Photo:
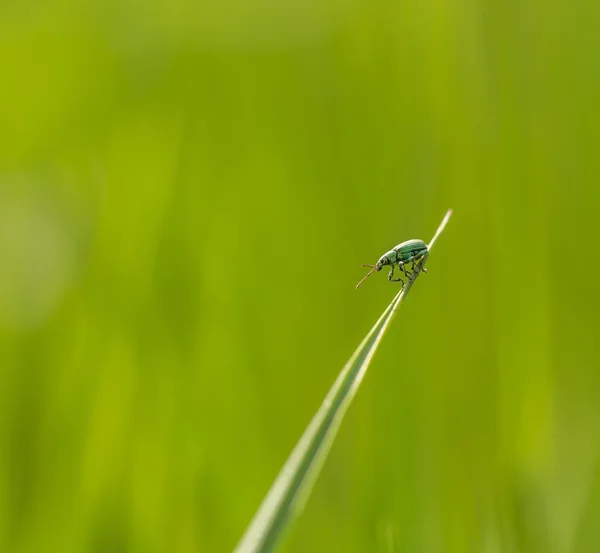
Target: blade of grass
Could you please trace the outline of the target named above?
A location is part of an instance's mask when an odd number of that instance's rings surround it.
[[[300,511],[312,488],[343,418],[363,378],[376,350],[398,307],[411,289],[431,250],[453,213],[449,209],[428,246],[428,252],[421,263],[415,268],[403,289],[397,294],[354,353],[341,372],[315,415],[289,457],[233,553],[265,553],[271,551],[293,516]]]

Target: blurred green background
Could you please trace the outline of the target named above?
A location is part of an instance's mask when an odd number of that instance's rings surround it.
[[[6,553],[72,552],[231,552],[286,458],[346,360],[398,289],[379,273],[355,291],[366,264],[406,238],[430,239],[447,207],[456,212],[382,346],[343,425],[306,509],[281,546],[282,552],[595,552],[600,550],[600,412],[598,250],[600,83],[600,4],[595,1],[298,1],[142,2],[134,0],[71,3],[9,0],[0,4],[0,549]]]

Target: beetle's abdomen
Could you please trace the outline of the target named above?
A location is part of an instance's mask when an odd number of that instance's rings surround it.
[[[396,254],[397,262],[403,263],[422,256],[427,252],[427,245],[421,240],[415,239],[411,239],[396,246],[393,250]]]

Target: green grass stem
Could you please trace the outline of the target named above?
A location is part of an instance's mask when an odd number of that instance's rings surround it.
[[[340,373],[325,399],[290,455],[233,553],[266,553],[272,551],[278,540],[295,515],[299,513],[311,490],[339,428],[344,415],[357,391],[381,340],[402,301],[410,291],[440,234],[444,229],[452,213],[449,209],[428,246],[429,251],[421,263],[413,271],[402,290],[396,295],[346,364]]]

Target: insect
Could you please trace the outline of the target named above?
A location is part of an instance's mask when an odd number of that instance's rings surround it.
[[[390,265],[391,269],[388,275],[388,281],[395,282],[401,281],[404,287],[404,281],[400,278],[392,279],[396,266],[403,272],[406,277],[410,279],[410,275],[407,271],[405,266],[412,262],[412,270],[414,271],[417,263],[423,261],[428,251],[428,247],[426,243],[421,240],[415,239],[411,239],[398,245],[380,257],[375,265],[362,264],[363,267],[371,267],[371,269],[367,274],[356,286],[357,289],[374,271],[380,271],[385,265]],[[421,271],[427,272],[425,268],[421,266]]]

